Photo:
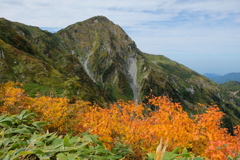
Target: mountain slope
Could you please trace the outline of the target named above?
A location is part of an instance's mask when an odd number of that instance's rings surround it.
[[[229,95],[230,96],[232,97],[232,101],[235,101],[239,107],[240,105],[240,82],[236,81],[230,81],[226,82],[220,85],[224,88],[224,89],[228,91]]]
[[[18,81],[24,84],[31,92],[36,86],[40,86],[40,93],[48,94],[45,90],[54,92],[58,95],[69,96],[69,98],[80,98],[101,104],[111,102],[110,98],[107,93],[89,79],[88,75],[85,72],[80,62],[70,54],[66,52],[63,46],[59,41],[53,34],[35,27],[29,26],[19,23],[14,23],[0,18],[0,54],[1,52],[0,61],[1,77],[0,81],[1,83],[9,81]]]
[[[198,103],[210,104],[211,103],[217,104],[225,112],[230,115],[229,118],[235,117],[234,123],[239,123],[239,108],[236,108],[235,104],[228,103],[227,93],[223,92],[221,86],[211,81],[207,78],[189,69],[184,66],[161,55],[153,55],[144,53],[139,50],[134,42],[119,26],[114,24],[105,17],[101,16],[97,16],[89,19],[88,20],[71,25],[64,29],[56,33],[56,34],[62,42],[68,46],[68,52],[76,56],[83,65],[85,70],[94,82],[105,89],[111,96],[114,100],[119,99],[132,100],[145,101],[145,96],[152,94],[159,96],[160,95],[165,95],[171,98],[176,102],[180,102],[184,105],[185,109],[193,112],[193,108]]]
[[[145,97],[151,94],[158,96],[165,95],[177,102],[181,102],[185,109],[194,114],[194,108],[199,102],[208,105],[211,103],[217,104],[227,115],[226,121],[230,124],[240,124],[240,111],[236,104],[228,95],[228,91],[224,90],[220,85],[178,63],[171,60],[161,55],[153,55],[141,52],[137,47],[134,41],[117,25],[102,16],[96,16],[85,21],[76,23],[65,28],[54,34],[39,29],[39,28],[11,22],[3,19],[0,20],[1,36],[0,56],[1,70],[2,68],[0,83],[5,82],[10,80],[19,81],[26,84],[36,84],[56,89],[59,95],[66,95],[72,98],[80,98],[101,104],[119,99],[142,101],[146,101]],[[25,57],[30,60],[25,64]],[[11,32],[11,36],[7,35]]]
[[[111,94],[114,99],[119,99],[119,97],[127,100],[132,99],[144,100],[145,96],[150,94],[150,91],[157,95],[166,95],[174,99],[174,100],[193,104],[197,103],[195,101],[194,96],[199,97],[201,102],[206,102],[208,103],[221,100],[218,95],[219,89],[217,85],[211,81],[195,72],[161,55],[152,55],[141,52],[136,46],[136,45],[121,28],[104,17],[98,16],[79,23],[74,24],[56,33],[65,45],[66,43],[68,47],[68,52],[78,57],[91,79],[101,86]],[[201,94],[208,91],[211,96],[207,94]]]

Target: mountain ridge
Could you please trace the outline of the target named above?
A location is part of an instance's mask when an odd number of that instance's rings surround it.
[[[9,21],[5,20],[1,20],[1,31],[0,37],[2,42],[1,47],[1,52],[5,54],[6,60],[2,59],[3,63],[7,64],[11,71],[11,72],[6,73],[6,76],[13,78],[8,78],[8,80],[19,81],[25,84],[32,83],[37,84],[51,88],[57,88],[57,90],[68,90],[65,92],[72,92],[70,97],[75,94],[79,96],[78,94],[85,94],[84,96],[80,96],[85,100],[91,99],[100,103],[97,99],[105,99],[99,101],[109,102],[107,93],[103,91],[99,92],[100,88],[95,84],[88,80],[88,76],[86,75],[84,70],[79,62],[72,56],[65,52],[64,44],[59,43],[59,40],[54,35],[49,32],[43,31],[38,28],[24,25],[19,23],[13,23]],[[18,68],[26,68],[28,61],[32,61],[35,60],[37,63],[40,56],[47,63],[48,67],[41,67],[45,65],[40,61],[41,68],[35,66],[33,62],[31,66],[36,68],[36,73],[31,70],[23,71],[19,74]],[[22,39],[25,43],[26,41],[38,51],[34,52],[24,52],[24,46],[19,49],[21,50],[16,50],[15,49],[20,47],[12,43],[12,41],[15,43],[22,43]],[[14,49],[16,54],[19,53],[26,55],[25,57],[17,56],[8,51],[11,50]],[[8,26],[8,30],[7,34],[12,34],[12,36],[6,39],[8,37],[4,35],[4,28]],[[6,49],[4,42],[8,42],[7,40],[11,41],[12,47]],[[37,77],[28,81],[24,75],[30,73],[32,74],[26,77]],[[106,98],[100,96],[96,97],[88,91],[97,93],[97,95],[104,95]],[[68,89],[61,85],[73,85]],[[75,74],[76,73],[81,73],[81,79]],[[0,79],[2,83],[8,81],[6,80]],[[5,24],[11,24],[10,27]],[[16,39],[16,37],[20,37],[20,39]],[[23,73],[23,78],[21,78],[22,73]],[[89,84],[84,86],[85,83]],[[27,29],[30,27],[30,31]],[[76,93],[81,92],[83,93]]]
[[[0,19],[0,39],[0,53],[4,53],[5,59],[0,57],[0,68],[3,71],[0,76],[5,77],[0,79],[1,83],[12,80],[21,82],[28,86],[35,84],[45,87],[56,89],[56,95],[67,96],[71,99],[79,98],[103,105],[120,99],[127,100],[138,100],[138,102],[146,101],[146,96],[153,94],[157,96],[167,96],[177,102],[181,102],[185,109],[194,114],[194,108],[199,102],[207,105],[213,103],[218,105],[227,115],[227,119],[235,124],[239,124],[240,111],[234,102],[234,97],[228,97],[228,92],[223,90],[221,86],[205,77],[178,63],[173,61],[162,55],[153,55],[141,52],[135,43],[125,32],[120,26],[116,25],[105,17],[101,16],[96,16],[82,22],[78,22],[67,27],[55,33],[44,31],[37,27],[27,26],[23,24]],[[6,36],[8,29],[12,36]],[[19,40],[14,40],[15,37],[19,37]],[[32,67],[36,71],[28,69]],[[13,52],[19,55],[11,54]],[[27,44],[28,48],[23,44]],[[34,63],[39,64],[35,66]],[[27,64],[24,63],[28,60]]]
[[[207,77],[210,79],[219,84],[222,84],[229,81],[236,81],[240,82],[240,72],[231,72],[233,73],[229,73],[221,76],[221,75],[213,74],[209,74],[207,73],[203,75]]]

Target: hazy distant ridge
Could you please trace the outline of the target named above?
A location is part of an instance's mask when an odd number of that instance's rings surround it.
[[[238,73],[229,73],[225,75],[223,75],[223,76],[212,73],[205,73],[204,76],[216,82],[217,83],[221,84],[229,81],[236,81],[240,82],[240,72],[236,72]]]

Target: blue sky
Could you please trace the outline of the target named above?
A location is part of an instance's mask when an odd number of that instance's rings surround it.
[[[240,72],[240,0],[141,0],[86,0],[21,0],[0,0],[0,16],[12,21],[15,21],[38,27],[47,29],[50,31],[56,31],[69,25],[89,18],[97,15],[101,15],[105,16],[116,24],[120,25],[135,42],[140,50],[147,53],[164,55],[169,58],[182,64],[196,71],[201,74],[206,73],[215,73],[221,75],[232,72]]]

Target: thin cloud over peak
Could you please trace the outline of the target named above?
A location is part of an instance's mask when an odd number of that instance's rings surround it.
[[[103,15],[123,28],[136,43],[140,50],[148,53],[157,54],[162,54],[189,67],[201,73],[208,72],[212,72],[224,74],[217,70],[211,70],[212,67],[209,67],[210,71],[203,70],[203,67],[195,67],[201,65],[196,56],[204,58],[216,56],[215,60],[213,61],[218,68],[224,67],[229,68],[229,73],[234,68],[239,68],[240,53],[240,48],[239,44],[240,38],[240,0],[150,0],[146,1],[132,0],[103,0],[105,1],[95,0],[86,1],[80,0],[50,0],[1,0],[0,12],[0,16],[10,20],[44,28],[54,33],[59,29],[64,28],[74,23],[85,20],[96,15]],[[215,55],[224,55],[230,54],[239,55],[232,60],[231,68],[227,65],[223,66],[223,60]],[[184,57],[183,51],[187,52],[189,57]]]

